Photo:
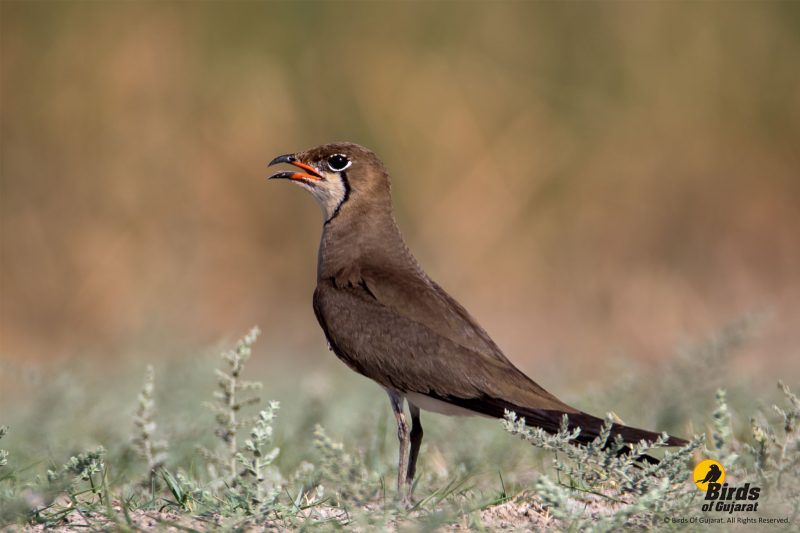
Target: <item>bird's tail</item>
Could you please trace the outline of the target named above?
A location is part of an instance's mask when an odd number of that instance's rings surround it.
[[[584,413],[572,414],[568,413],[569,428],[580,427],[581,431],[577,439],[578,442],[587,443],[595,439],[600,433],[602,426],[606,423],[603,419]],[[609,441],[616,440],[616,435],[620,435],[623,442],[634,444],[640,442],[641,440],[654,441],[660,438],[662,434],[616,423],[612,425]],[[689,443],[684,439],[668,435],[666,446],[684,446]],[[556,416],[560,419],[564,414],[556,412]]]
[[[529,409],[522,408],[515,411],[519,417],[525,417],[527,424],[538,426],[551,434],[560,431],[562,416],[567,413],[568,419],[568,426],[570,430],[580,427],[580,433],[576,439],[578,443],[587,444],[599,436],[605,421],[597,417],[581,412],[571,413],[555,410]],[[660,433],[614,423],[611,429],[609,441],[614,441],[619,434],[623,442],[634,444],[643,440],[654,441],[661,437]],[[669,435],[665,445],[672,446],[683,446],[689,443],[686,440]]]
[[[450,398],[442,398],[446,401],[485,415],[502,418],[506,410],[513,411],[520,417],[524,417],[527,425],[540,427],[549,433],[557,433],[561,428],[562,417],[565,413],[568,417],[568,429],[573,430],[580,427],[580,433],[574,441],[578,444],[588,444],[598,437],[605,423],[603,419],[579,411],[571,412],[561,410],[530,408],[515,405],[504,400],[487,396],[468,399]],[[608,443],[613,444],[619,434],[623,442],[630,444],[636,444],[642,440],[655,441],[660,438],[662,434],[616,423],[612,425]],[[684,446],[689,443],[684,439],[668,435],[666,446]],[[659,462],[650,456],[641,456],[641,460],[648,462]],[[619,450],[621,454],[630,453],[632,449],[626,446]]]
[[[552,433],[558,432],[561,427],[561,421],[564,414],[568,415],[568,429],[580,428],[580,433],[574,441],[578,444],[585,445],[590,443],[599,436],[605,423],[603,419],[582,412],[574,413],[566,413],[561,411],[533,409],[533,410],[523,409],[517,412],[518,416],[525,417],[527,424],[539,426],[546,431]],[[619,435],[624,443],[635,444],[642,440],[655,441],[661,437],[659,433],[615,423],[612,427],[606,447],[611,447]],[[683,446],[689,443],[686,440],[668,435],[666,446]],[[658,464],[659,460],[647,454],[642,454],[636,457],[637,462],[652,464]],[[628,446],[624,446],[617,450],[617,455],[629,455],[633,450]]]

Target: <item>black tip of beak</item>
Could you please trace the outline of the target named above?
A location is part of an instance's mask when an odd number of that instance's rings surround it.
[[[297,160],[293,154],[284,154],[286,155],[281,155],[275,158],[270,162],[268,166],[271,166],[282,163],[291,164]]]
[[[285,163],[286,164],[291,164],[298,160],[293,154],[285,154],[274,158],[269,164],[268,166]],[[283,171],[272,175],[267,179],[289,179],[295,172],[287,171]]]
[[[269,180],[278,179],[291,179],[291,177],[296,173],[289,171],[283,171],[274,174],[268,177]]]

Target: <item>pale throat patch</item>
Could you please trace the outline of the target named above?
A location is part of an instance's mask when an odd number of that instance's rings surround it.
[[[322,209],[326,221],[330,219],[345,198],[346,194],[346,188],[341,176],[337,173],[331,173],[323,172],[324,180],[316,181],[312,184],[301,181],[295,182],[310,191]]]

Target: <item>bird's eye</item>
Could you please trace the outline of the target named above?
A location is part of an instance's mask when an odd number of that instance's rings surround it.
[[[346,169],[351,165],[351,161],[345,156],[341,154],[334,154],[327,159],[327,164],[329,168],[333,171],[338,172]]]

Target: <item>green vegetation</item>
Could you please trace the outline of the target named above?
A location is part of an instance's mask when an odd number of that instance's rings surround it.
[[[114,421],[88,409],[74,387],[80,388],[81,374],[46,385],[48,399],[63,397],[68,403],[33,402],[9,428],[0,427],[5,449],[0,450],[0,504],[3,522],[40,527],[79,527],[135,529],[169,525],[197,529],[228,529],[258,524],[273,528],[366,529],[464,527],[477,530],[498,527],[609,531],[632,525],[645,529],[658,529],[672,517],[699,516],[704,495],[689,480],[694,463],[703,458],[718,459],[728,471],[730,483],[759,485],[761,493],[763,515],[788,518],[795,525],[800,512],[800,400],[781,382],[782,400],[771,410],[754,408],[749,428],[739,418],[722,389],[717,392],[714,412],[693,412],[691,422],[700,431],[684,449],[657,450],[660,443],[639,443],[633,450],[662,456],[659,465],[639,465],[628,455],[615,455],[621,443],[608,441],[608,431],[583,448],[570,444],[577,434],[564,428],[558,435],[548,435],[509,412],[502,422],[426,419],[430,437],[423,451],[415,504],[407,509],[396,502],[393,487],[395,446],[387,403],[377,417],[369,402],[349,403],[373,392],[366,389],[322,398],[294,389],[285,415],[276,420],[279,404],[252,395],[263,385],[243,378],[259,330],[253,329],[230,351],[223,352],[215,389],[202,375],[214,375],[210,358],[199,357],[200,364],[165,366],[159,375],[148,365],[136,408],[125,409],[125,398],[85,383],[93,402],[107,405]],[[692,383],[686,372],[712,360],[721,361],[724,350],[709,348],[741,344],[742,327],[734,327],[693,350],[694,357],[679,358],[656,370],[667,383]],[[504,434],[502,427],[534,446],[524,446]],[[344,437],[344,444],[329,436],[324,426]],[[68,452],[81,444],[88,451]],[[678,426],[665,429],[681,434]],[[752,398],[740,398],[752,407]]]

